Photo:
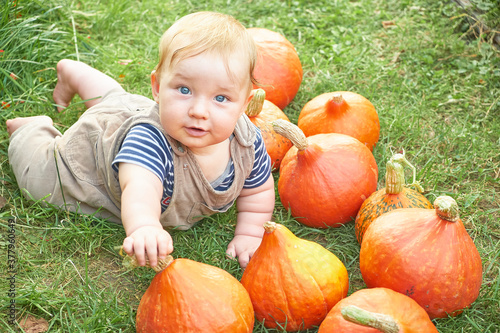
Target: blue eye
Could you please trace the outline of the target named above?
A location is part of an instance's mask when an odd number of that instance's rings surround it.
[[[179,87],[178,90],[181,94],[186,94],[184,95],[190,94],[190,89],[186,87],[182,86],[184,87]]]
[[[227,100],[227,98],[225,96],[219,95],[215,97],[215,99],[217,102],[221,102],[221,103]]]

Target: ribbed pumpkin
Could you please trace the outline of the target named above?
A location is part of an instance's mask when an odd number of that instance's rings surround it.
[[[482,278],[482,265],[480,256],[472,240],[459,217],[458,206],[454,199],[448,196],[439,196],[434,203],[435,209],[411,208],[396,209],[380,216],[370,225],[364,235],[360,252],[360,268],[364,281],[369,288],[378,287],[389,288],[409,296],[427,311],[431,319],[458,315],[478,297]]]
[[[281,109],[271,102],[265,99],[266,94],[263,89],[257,89],[247,108],[246,113],[252,123],[260,129],[263,137],[267,152],[270,156],[274,171],[279,169],[282,159],[292,145],[291,141],[276,133],[272,127],[271,121],[281,119],[289,121],[289,118],[285,115]]]
[[[275,131],[291,140],[294,145],[286,154],[281,164],[278,185],[278,190],[281,202],[286,209],[290,209],[292,215],[300,222],[308,226],[320,228],[337,227],[354,219],[362,203],[377,189],[378,167],[371,151],[358,140],[346,135],[334,133],[314,135],[306,138],[304,134],[296,125],[281,120],[273,121],[273,127]]]
[[[299,89],[302,81],[303,71],[301,63],[295,47],[282,34],[263,28],[248,28],[247,31],[253,38],[256,44],[258,56],[254,74],[255,78],[266,92],[266,99],[272,102],[282,110],[293,100]]]
[[[349,135],[357,139],[367,146],[371,151],[379,140],[380,128],[379,118],[375,108],[371,102],[363,96],[353,92],[344,91],[325,93],[317,96],[305,104],[299,115],[298,121],[298,125],[306,136],[324,133],[339,133]]]
[[[347,295],[349,283],[347,270],[342,262],[331,252],[318,243],[296,237],[288,228],[281,224],[267,221],[264,225],[265,230],[261,244],[252,257],[243,274],[241,282],[250,295],[257,319],[267,328],[284,327],[288,331],[294,331],[308,329],[319,325],[326,316],[331,308],[340,300]]]
[[[377,332],[392,333],[437,333],[438,331],[423,308],[418,305],[414,300],[407,296],[386,288],[371,288],[358,290],[349,296],[343,299],[334,306],[320,326],[317,333],[373,333]]]
[[[407,160],[404,155],[399,153],[393,155],[387,163],[386,168],[385,181],[386,187],[375,192],[363,202],[355,220],[355,231],[358,242],[361,243],[364,234],[367,228],[375,218],[386,212],[400,208],[424,208],[431,209],[434,207],[427,198],[417,191],[405,186],[404,166],[410,167],[413,172],[413,181],[410,185],[416,186],[420,191],[424,191],[416,180],[416,169]]]
[[[254,313],[248,293],[237,279],[224,270],[217,267],[187,259],[180,258],[174,260],[170,255],[162,265],[163,270],[156,274],[142,297],[137,311],[136,324],[136,331],[150,333],[155,332],[190,333],[221,332],[219,333],[236,332],[248,333],[253,331],[254,321]]]

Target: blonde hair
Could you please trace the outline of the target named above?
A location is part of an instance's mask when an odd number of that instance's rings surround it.
[[[187,15],[176,21],[163,35],[160,41],[159,52],[159,62],[155,69],[158,80],[163,71],[170,69],[181,60],[207,52],[211,52],[222,57],[228,67],[229,59],[233,54],[238,53],[245,55],[249,63],[249,76],[251,83],[257,84],[253,74],[257,57],[256,47],[253,39],[247,32],[246,28],[237,20],[233,17],[225,14],[205,11],[203,12],[198,12]],[[227,67],[228,73],[231,74],[230,68]]]

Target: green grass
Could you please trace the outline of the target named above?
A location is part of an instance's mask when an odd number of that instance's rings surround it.
[[[128,91],[150,96],[149,75],[157,60],[157,42],[162,33],[176,18],[197,10],[215,10],[233,15],[249,27],[263,27],[282,33],[295,45],[304,68],[304,78],[296,99],[284,110],[295,123],[302,107],[309,99],[324,92],[346,90],[354,91],[370,99],[378,111],[381,124],[381,138],[373,153],[379,166],[379,185],[383,186],[386,160],[394,153],[404,149],[409,159],[418,169],[418,178],[423,182],[429,201],[444,193],[456,199],[461,209],[461,216],[483,259],[483,282],[479,298],[459,316],[434,321],[440,332],[497,332],[500,325],[500,197],[500,52],[482,35],[471,39],[462,10],[453,1],[318,0],[314,1],[214,0],[200,1],[60,0],[3,1],[0,22],[0,100],[11,105],[0,110],[0,195],[8,202],[0,211],[0,278],[7,278],[9,221],[15,218],[16,274],[16,304],[18,317],[30,314],[48,321],[50,332],[133,332],[137,306],[154,273],[146,269],[126,271],[114,247],[120,246],[125,234],[122,227],[91,217],[65,213],[23,199],[7,159],[8,136],[5,130],[5,120],[18,116],[50,114],[61,131],[70,126],[84,110],[83,104],[75,103],[63,114],[56,113],[51,96],[56,81],[55,64],[62,58],[79,59],[118,79]],[[237,263],[225,258],[225,249],[234,231],[235,210],[226,214],[214,216],[188,231],[173,231],[175,257],[184,257],[221,267],[240,279],[242,272]],[[350,279],[350,293],[364,287],[359,268],[359,249],[352,222],[340,228],[321,230],[305,227],[291,217],[277,200],[275,218],[301,237],[316,241],[335,253],[347,267]],[[0,282],[0,326],[16,331],[8,322],[9,284]],[[254,332],[278,332],[256,323]],[[392,21],[396,24],[384,29],[381,21]],[[119,63],[121,59],[133,60],[126,66]],[[483,8],[496,3],[482,0]]]

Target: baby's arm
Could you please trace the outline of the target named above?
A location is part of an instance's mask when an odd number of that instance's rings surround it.
[[[174,250],[171,237],[169,233],[165,231],[160,223],[161,207],[161,200],[163,188],[162,183],[156,175],[143,167],[128,163],[119,163],[119,180],[122,191],[121,202],[121,210],[122,222],[127,235],[123,243],[123,248],[126,253],[130,255],[135,254],[140,265],[145,265],[146,253],[152,267],[157,265],[157,258],[162,259]]]
[[[271,174],[267,181],[259,187],[248,189],[243,189],[236,202],[238,212],[235,232],[235,236],[228,246],[227,254],[234,257],[238,257],[238,261],[243,269],[247,265],[250,259],[260,244],[264,233],[263,223],[271,220],[275,202],[274,178]]]

